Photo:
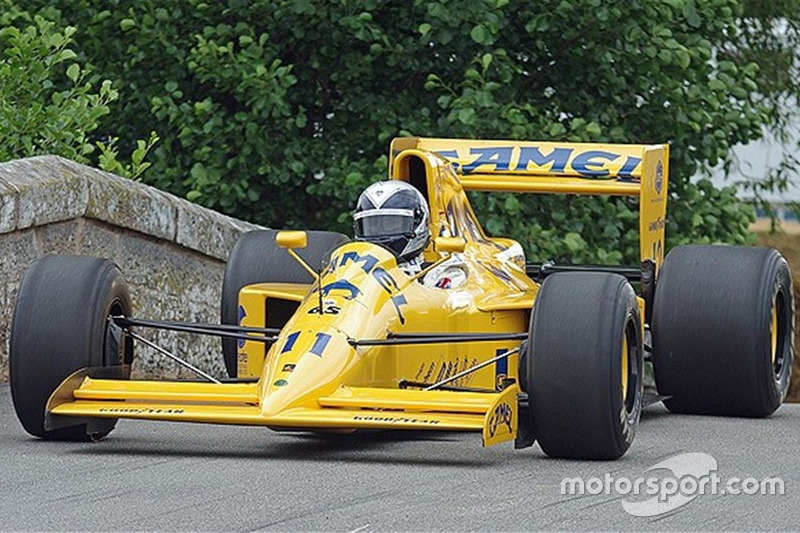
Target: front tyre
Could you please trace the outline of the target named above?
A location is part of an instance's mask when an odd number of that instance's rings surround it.
[[[659,394],[672,397],[664,402],[669,410],[678,413],[756,417],[768,416],[780,406],[788,390],[794,353],[794,296],[790,269],[782,255],[774,249],[750,247],[714,246],[681,246],[673,249],[666,258],[658,280],[653,311],[653,359],[655,378]]]
[[[130,316],[132,308],[128,287],[119,270],[112,262],[99,258],[62,255],[49,255],[32,263],[21,284],[13,315],[10,336],[10,377],[12,397],[15,410],[24,429],[33,436],[54,440],[88,440],[104,436],[113,429],[114,420],[99,425],[103,427],[102,433],[88,435],[86,420],[74,419],[77,424],[51,431],[45,429],[45,410],[50,395],[71,373],[83,368],[121,365],[120,351],[112,349],[114,343],[109,341],[109,316]]]
[[[627,451],[633,441],[641,413],[643,398],[643,371],[642,324],[636,296],[631,286],[624,277],[615,274],[597,273],[559,273],[546,277],[535,300],[528,342],[527,383],[537,440],[545,453],[551,457],[581,459],[604,460],[619,458]]]

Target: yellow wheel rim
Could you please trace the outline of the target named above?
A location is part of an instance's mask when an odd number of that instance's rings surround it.
[[[623,335],[621,367],[622,377],[621,381],[622,387],[622,397],[623,403],[627,397],[627,393],[629,374],[629,361],[627,333]]]
[[[778,310],[777,301],[773,303],[771,315],[771,329],[770,333],[771,337],[771,361],[773,366],[775,365],[777,356],[778,334]]]

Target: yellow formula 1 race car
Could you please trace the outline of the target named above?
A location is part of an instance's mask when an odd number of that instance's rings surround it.
[[[28,433],[48,439],[95,439],[110,433],[118,418],[265,426],[278,431],[347,432],[365,429],[479,431],[485,446],[511,440],[520,448],[537,443],[552,457],[608,459],[622,457],[633,441],[645,401],[645,365],[653,364],[657,397],[673,412],[762,417],[776,411],[786,394],[792,365],[794,309],[791,275],[785,259],[773,249],[717,246],[678,246],[663,259],[668,172],[668,146],[576,144],[400,138],[392,142],[388,175],[412,185],[430,205],[430,235],[421,272],[411,275],[399,267],[394,254],[382,246],[329,232],[257,231],[242,235],[228,262],[222,296],[222,325],[192,324],[135,319],[123,274],[107,259],[50,255],[32,264],[22,284],[14,313],[10,344],[12,397],[19,418]],[[471,191],[628,195],[639,198],[641,264],[632,267],[526,264],[521,247],[511,239],[486,236],[464,192]],[[129,381],[134,342],[148,342],[138,333],[147,327],[223,336],[223,353],[230,378],[218,379],[192,367],[205,381]],[[443,288],[421,282],[426,273],[457,257],[466,276],[459,287]],[[187,365],[177,355],[155,348]]]

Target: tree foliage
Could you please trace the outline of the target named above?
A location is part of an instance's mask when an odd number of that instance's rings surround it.
[[[7,10],[2,16],[0,34],[0,161],[47,153],[52,153],[84,163],[92,163],[92,153],[97,153],[99,167],[135,178],[148,167],[144,159],[147,151],[157,139],[153,133],[148,143],[141,140],[131,156],[131,162],[125,165],[119,161],[113,139],[109,142],[94,142],[92,136],[102,118],[110,113],[109,104],[119,97],[109,80],[101,80],[99,90],[87,78],[90,72],[76,60],[78,54],[71,48],[75,27],[65,26],[62,31],[55,30],[53,23],[39,16],[31,18],[20,10]],[[21,29],[7,23],[20,17],[28,24]]]
[[[62,33],[53,31],[53,23],[37,18],[34,24],[22,30],[10,26],[0,30],[0,92],[0,156],[3,160],[59,150],[64,156],[84,162],[94,148],[89,136],[102,116],[109,113],[108,103],[116,99],[117,95],[109,81],[104,81],[97,93],[85,79],[86,71],[75,61],[76,55],[68,46],[75,29],[67,26]],[[63,88],[56,87],[56,81],[61,78]]]
[[[750,0],[745,3],[745,9],[740,26],[740,38],[743,45],[722,49],[721,54],[736,62],[753,62],[759,65],[757,98],[767,117],[764,127],[766,138],[781,148],[781,160],[764,175],[752,175],[745,162],[730,160],[725,163],[731,174],[740,175],[739,184],[755,198],[755,203],[767,212],[771,212],[769,197],[765,198],[765,193],[783,193],[787,190],[800,171],[800,133],[797,126],[800,122],[800,0],[773,0],[769,2]],[[796,205],[795,210],[800,214],[800,205]]]
[[[249,0],[162,2],[155,0],[26,0],[24,8],[60,24],[78,27],[79,58],[115,82],[124,106],[101,118],[98,133],[127,140],[143,138],[155,129],[163,140],[152,153],[153,168],[144,176],[147,181],[208,206],[271,226],[349,229],[351,206],[363,186],[385,175],[389,140],[396,135],[634,143],[671,142],[671,191],[667,232],[669,245],[685,242],[744,242],[752,211],[738,202],[732,189],[717,189],[709,181],[691,182],[698,168],[728,160],[730,146],[759,138],[775,116],[762,98],[766,92],[750,42],[742,38],[746,4],[739,0],[585,1],[548,0],[513,4],[506,0],[410,0],[406,2],[331,0]],[[584,262],[637,261],[636,213],[625,199],[474,194],[473,200],[486,228],[492,233],[514,235],[534,259],[566,259]]]

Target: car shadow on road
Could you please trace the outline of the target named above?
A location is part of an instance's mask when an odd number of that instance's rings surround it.
[[[469,468],[493,468],[518,464],[528,467],[531,461],[544,461],[554,466],[561,461],[546,457],[537,445],[524,450],[513,450],[513,443],[505,443],[486,449],[482,449],[479,435],[460,432],[398,430],[362,431],[350,434],[305,433],[301,432],[278,433],[252,428],[241,428],[234,435],[229,428],[209,427],[199,430],[197,424],[191,435],[172,434],[167,430],[153,426],[146,434],[126,432],[124,424],[106,440],[96,443],[59,443],[32,439],[28,445],[61,448],[60,453],[84,456],[227,459],[267,461],[330,462],[415,465],[419,466]],[[645,408],[642,414],[643,426],[672,415],[661,405]]]
[[[71,446],[67,453],[96,456],[134,456],[260,460],[272,460],[310,462],[336,462],[402,464],[425,466],[469,468],[493,468],[510,460],[531,461],[530,452],[514,453],[510,443],[502,446],[507,449],[500,452],[494,447],[489,453],[481,449],[480,438],[474,435],[421,431],[374,431],[347,435],[309,434],[268,435],[264,444],[248,436],[242,442],[216,436],[190,441],[176,442],[161,435],[154,439],[139,437],[111,436],[107,441],[78,447]],[[473,452],[463,453],[469,447]]]

